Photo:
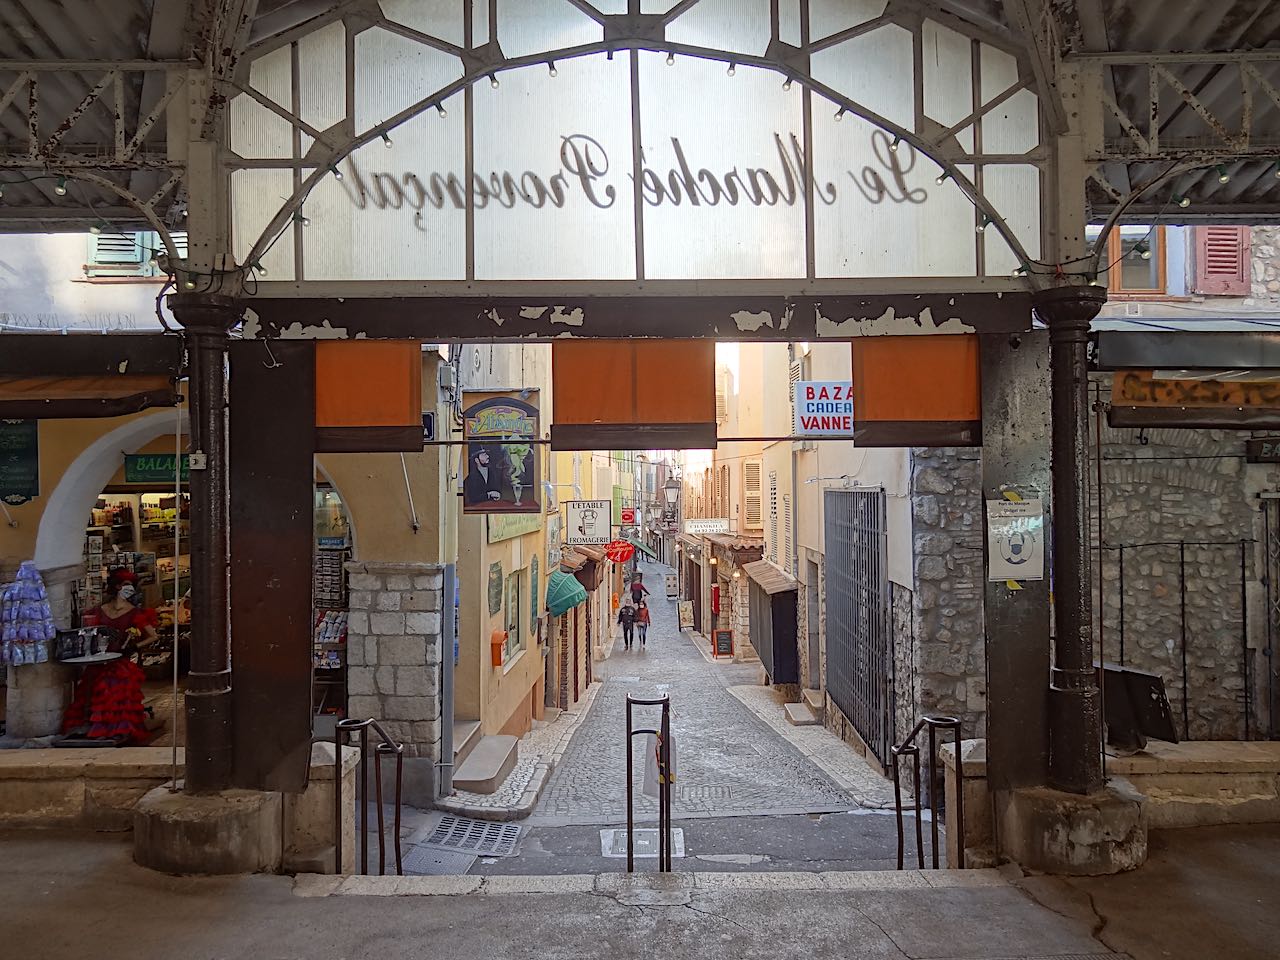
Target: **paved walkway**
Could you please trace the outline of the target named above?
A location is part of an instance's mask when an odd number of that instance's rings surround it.
[[[815,813],[841,811],[860,807],[862,798],[840,787],[831,777],[728,691],[730,687],[758,685],[763,677],[760,664],[707,663],[688,636],[679,632],[675,603],[659,595],[649,597],[653,622],[646,647],[625,650],[618,641],[611,657],[596,668],[603,687],[553,773],[530,822],[568,824],[617,823],[625,818],[625,708],[627,694],[650,698],[664,694],[671,696],[678,779],[673,805],[676,818],[745,816],[772,813]],[[636,739],[637,818],[656,820],[656,802],[639,793],[643,741]],[[643,570],[647,582],[660,593],[667,567],[648,563]],[[657,708],[636,708],[642,725],[656,724]]]
[[[639,960],[660,953],[674,960],[768,960],[799,950],[807,960],[1017,960],[1021,958],[1093,958],[1109,952],[1090,936],[1089,924],[1049,912],[990,872],[698,875],[689,876],[350,878],[344,895],[332,895],[332,877],[174,878],[152,873],[132,864],[127,837],[30,832],[0,836],[0,898],[5,955],[26,960],[171,960],[176,957],[278,960],[407,960],[444,955],[455,960],[559,960],[564,957]]]

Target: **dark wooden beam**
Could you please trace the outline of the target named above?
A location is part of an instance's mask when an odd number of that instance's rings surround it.
[[[179,336],[156,333],[48,333],[22,333],[0,332],[0,376],[89,376],[166,375],[176,379],[182,367],[183,345]]]
[[[523,340],[553,340],[564,337],[697,339],[787,341],[840,340],[873,333],[954,332],[1015,333],[1031,328],[1030,294],[1020,292],[1002,293],[797,296],[765,295],[536,297],[372,297],[254,299],[251,307],[257,318],[246,325],[245,336],[298,339],[328,336],[411,339],[432,342]]]

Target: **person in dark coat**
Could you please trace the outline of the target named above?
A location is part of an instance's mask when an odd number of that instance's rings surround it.
[[[635,608],[626,602],[619,611],[617,622],[622,626],[624,643],[624,650],[630,650],[632,646],[634,627],[636,616]]]

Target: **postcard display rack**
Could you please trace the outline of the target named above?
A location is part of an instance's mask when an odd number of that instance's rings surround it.
[[[347,578],[345,566],[350,557],[350,549],[322,546],[315,551],[313,582],[314,625],[313,646],[313,701],[316,714],[342,719],[346,716],[347,646]]]

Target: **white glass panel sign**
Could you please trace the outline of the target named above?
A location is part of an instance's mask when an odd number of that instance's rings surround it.
[[[806,436],[839,436],[852,435],[854,428],[854,407],[851,381],[800,381],[795,383],[795,421],[797,433]]]
[[[566,501],[566,520],[564,541],[569,545],[582,545],[605,544],[611,541],[612,501],[608,500]]]
[[[1040,161],[1012,162],[1039,145],[1037,104],[1031,91],[1016,92],[986,116],[980,109],[1022,82],[1014,58],[926,20],[917,42],[908,26],[886,22],[857,37],[839,38],[811,56],[812,84],[790,61],[767,68],[731,62],[734,55],[772,56],[770,2],[708,0],[680,10],[667,26],[664,42],[681,44],[679,52],[619,50],[581,54],[583,46],[602,42],[603,28],[570,2],[501,0],[491,25],[486,4],[472,21],[461,22],[457,3],[388,0],[382,25],[336,24],[254,61],[247,76],[254,89],[281,109],[275,113],[243,94],[233,100],[230,134],[235,249],[241,257],[275,239],[260,236],[285,202],[329,155],[280,114],[293,112],[335,146],[354,133],[370,140],[314,183],[297,216],[261,262],[270,279],[412,281],[799,279],[898,277],[974,277],[978,272],[1005,273],[1018,262],[993,231],[976,232],[980,216],[954,177],[879,123],[942,139],[964,151],[957,172],[982,187],[1034,258],[1040,248]],[[883,2],[817,3],[805,27],[805,4],[781,5],[779,28],[819,36],[874,19]],[[916,76],[916,42],[927,48],[922,74]],[[1000,158],[986,164],[977,144]],[[948,140],[937,127],[956,127]]]

